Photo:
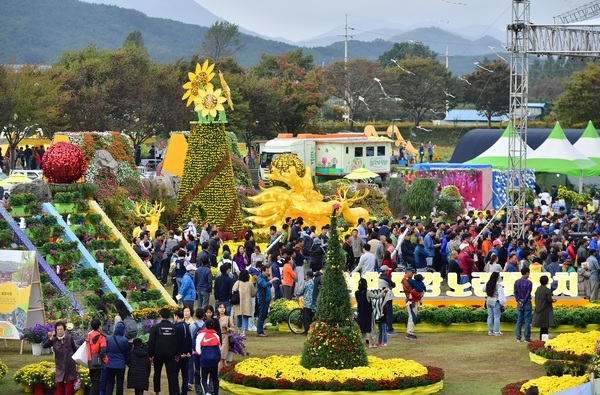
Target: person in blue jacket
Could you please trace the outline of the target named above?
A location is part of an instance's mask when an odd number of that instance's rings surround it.
[[[126,362],[128,361],[131,348],[131,346],[128,341],[124,336],[125,332],[125,326],[121,321],[115,325],[114,334],[106,338],[107,344],[107,350],[108,362],[106,366],[106,394],[112,394],[116,382],[116,395],[123,395],[124,391],[124,382]]]
[[[193,264],[188,264],[186,267],[186,273],[183,277],[182,283],[179,289],[178,299],[182,300],[184,308],[189,306],[190,311],[194,311],[194,305],[196,298],[196,288],[194,282],[194,278],[196,270],[196,266]]]
[[[419,237],[417,243],[418,243],[414,250],[414,254],[415,268],[419,271],[425,271],[427,267],[427,263],[426,259],[427,255],[426,251],[424,247],[424,242],[423,238]]]
[[[271,288],[273,283],[279,282],[279,279],[275,277],[270,278],[270,270],[269,266],[265,265],[260,267],[261,272],[256,281],[256,286],[257,290],[256,293],[258,313],[257,328],[257,335],[260,337],[265,337],[268,335],[264,331],[264,322],[267,316],[271,299]]]

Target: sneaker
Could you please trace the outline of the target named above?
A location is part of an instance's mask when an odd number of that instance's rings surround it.
[[[381,343],[380,347],[381,346],[382,347],[386,347],[389,345],[386,343]]]
[[[412,334],[410,335],[413,339],[417,339],[418,337],[416,335]]]
[[[492,332],[488,332],[488,336],[492,336],[495,334]]]
[[[252,332],[256,332],[257,331],[257,327],[255,326],[250,326],[248,329],[248,331]]]
[[[522,342],[522,339],[516,339],[516,341],[517,343]]]
[[[265,333],[258,333],[257,336],[260,337],[267,337],[269,336]]]
[[[387,335],[390,336],[398,336],[398,333],[394,331],[390,331],[392,332],[387,332]]]
[[[493,335],[496,336],[503,336],[503,333],[501,332],[494,332]]]
[[[525,339],[525,342],[531,342],[531,339]]]
[[[377,345],[373,343],[374,344],[370,344],[369,347],[370,348],[377,348]]]
[[[193,385],[194,384],[188,384],[188,391],[192,391],[194,390]]]
[[[416,336],[415,336],[411,334],[406,334],[405,338],[408,340],[415,340],[417,339]]]

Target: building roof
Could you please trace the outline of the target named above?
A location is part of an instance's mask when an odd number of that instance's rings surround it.
[[[487,122],[487,119],[483,113],[479,113],[477,110],[471,109],[454,109],[449,111],[448,115],[444,119],[443,121],[448,122]],[[508,122],[508,118],[505,116],[493,116],[491,119],[492,122]]]

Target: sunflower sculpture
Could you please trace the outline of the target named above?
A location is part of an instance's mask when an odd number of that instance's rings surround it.
[[[225,109],[223,103],[227,102],[230,108],[233,109],[233,104],[231,98],[231,92],[229,87],[224,78],[223,74],[219,70],[219,78],[221,85],[221,89],[216,89],[211,81],[215,76],[214,69],[215,65],[206,60],[202,65],[197,64],[194,72],[188,72],[189,81],[182,86],[186,91],[181,99],[187,101],[186,105],[194,104],[194,109],[198,114],[199,122],[213,122],[226,123]]]
[[[212,81],[215,76],[213,65],[207,59],[202,65],[197,64],[193,72],[188,73],[189,82],[183,85],[185,92],[182,98],[189,105],[193,103],[199,120],[190,122],[190,134],[188,138],[188,148],[184,162],[184,168],[177,199],[178,219],[179,223],[186,223],[192,218],[201,218],[217,226],[221,230],[235,232],[243,228],[242,219],[236,189],[229,148],[227,142],[225,126],[227,122],[224,103],[229,101],[232,110],[230,90],[222,74],[219,72],[220,88],[215,88]]]

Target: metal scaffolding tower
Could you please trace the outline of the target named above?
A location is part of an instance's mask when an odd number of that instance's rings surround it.
[[[508,193],[511,202],[507,207],[507,233],[521,238],[524,234],[526,185],[525,181],[527,132],[529,54],[553,56],[584,57],[596,58],[600,56],[600,26],[592,25],[533,25],[530,21],[530,0],[512,0],[512,23],[507,26],[507,51],[511,53],[510,72],[510,109],[509,118],[514,131],[510,133],[508,159],[508,170],[509,174]],[[571,22],[584,20],[600,14],[600,0],[597,0],[558,17],[562,20]]]
[[[554,17],[555,25],[558,21],[563,24],[576,22],[590,19],[600,14],[600,0],[595,0],[572,10]]]

